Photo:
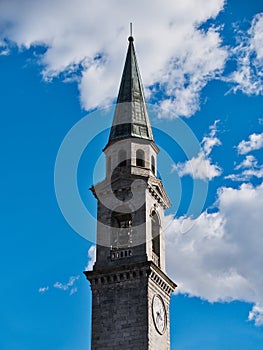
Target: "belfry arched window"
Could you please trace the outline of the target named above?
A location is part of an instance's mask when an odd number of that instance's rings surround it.
[[[132,217],[131,213],[127,212],[120,212],[114,211],[112,214],[112,222],[111,247],[114,249],[123,248],[127,248],[131,246],[132,242]]]
[[[122,167],[127,165],[127,155],[125,150],[120,150],[118,155],[119,161],[119,166]]]
[[[145,167],[145,160],[144,151],[140,149],[136,151],[136,166]]]
[[[152,249],[153,253],[157,256],[158,260],[160,257],[160,221],[158,216],[155,210],[153,210],[151,216],[151,225],[152,243]]]

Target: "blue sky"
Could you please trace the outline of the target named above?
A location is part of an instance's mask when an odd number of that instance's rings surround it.
[[[82,272],[93,259],[93,243],[96,226],[96,203],[88,189],[95,182],[103,178],[104,161],[100,151],[106,145],[113,108],[103,109],[112,105],[117,94],[127,47],[130,20],[134,23],[135,46],[149,106],[156,142],[161,149],[158,170],[173,204],[166,214],[167,271],[179,286],[171,301],[171,349],[263,349],[263,298],[262,259],[263,153],[263,5],[260,1],[214,0],[165,1],[147,2],[109,1],[105,4],[90,0],[44,1],[4,1],[0,3],[0,74],[2,164],[1,181],[2,285],[1,290],[0,347],[7,350],[36,349],[87,350],[90,345],[91,292]],[[56,159],[66,160],[78,152],[82,145],[84,150],[77,165],[77,183],[81,201],[85,205],[86,215],[76,198],[63,188],[71,183],[71,170],[68,163],[56,163]],[[73,150],[64,157],[60,147],[65,136]],[[55,163],[59,185],[54,186]],[[193,196],[197,205],[190,206]]]

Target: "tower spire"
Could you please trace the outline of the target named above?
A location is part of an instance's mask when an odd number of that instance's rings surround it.
[[[131,25],[131,34],[128,39],[129,42],[127,54],[118,95],[116,108],[115,110],[113,122],[111,129],[108,145],[113,142],[122,139],[132,137],[147,139],[153,141],[153,136],[148,113],[144,93],[143,87],[135,52],[134,43],[134,39],[132,35],[132,22]]]

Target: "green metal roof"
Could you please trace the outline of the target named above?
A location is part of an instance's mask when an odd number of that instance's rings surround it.
[[[148,113],[144,95],[143,86],[139,70],[133,42],[135,40],[130,35],[128,49],[124,68],[119,91],[116,108],[115,111],[108,144],[119,139],[131,137],[141,138],[151,140],[153,141],[153,136]]]

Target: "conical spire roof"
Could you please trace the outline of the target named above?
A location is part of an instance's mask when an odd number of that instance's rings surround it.
[[[128,49],[124,68],[119,91],[116,108],[115,111],[108,144],[117,140],[125,138],[133,137],[151,140],[153,141],[153,136],[148,113],[144,95],[143,86],[137,61],[133,42],[134,40],[132,36],[130,36]]]

